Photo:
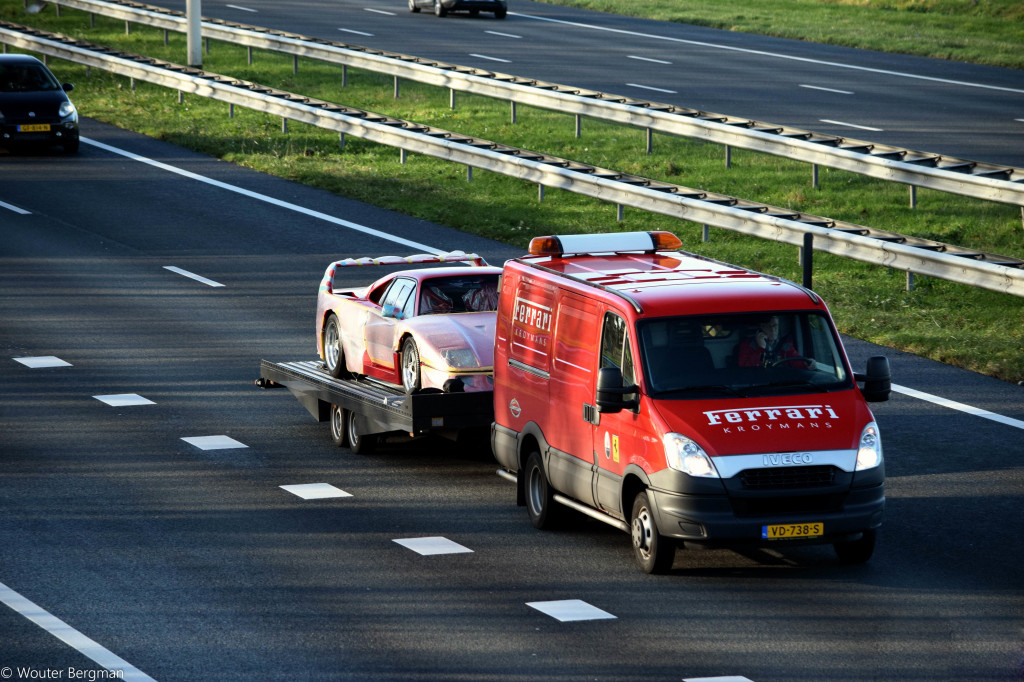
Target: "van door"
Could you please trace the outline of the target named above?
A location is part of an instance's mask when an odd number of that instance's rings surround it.
[[[641,417],[636,409],[626,409],[616,413],[602,413],[593,428],[593,446],[597,456],[594,486],[598,507],[608,513],[619,518],[626,518],[630,510],[621,510],[621,494],[623,473],[629,463],[646,457],[648,443],[645,437],[646,431],[639,428]],[[624,385],[638,385],[638,374],[635,362],[636,352],[632,345],[632,335],[625,319],[614,311],[607,311],[604,316],[600,343],[600,367],[618,367],[622,373]],[[596,381],[591,398],[596,405]],[[625,396],[627,400],[639,397],[634,394]]]

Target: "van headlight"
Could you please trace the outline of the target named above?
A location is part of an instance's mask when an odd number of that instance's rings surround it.
[[[678,433],[669,433],[664,436],[663,440],[667,462],[671,468],[695,477],[719,478],[719,474],[707,453],[694,441]]]
[[[856,467],[857,471],[865,470],[879,466],[883,462],[882,448],[879,431],[876,422],[871,422],[866,425],[863,430],[861,435],[857,454]]]

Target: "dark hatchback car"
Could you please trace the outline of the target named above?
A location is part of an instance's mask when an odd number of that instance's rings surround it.
[[[430,8],[437,17],[445,17],[449,12],[466,11],[475,16],[481,12],[493,12],[496,19],[503,19],[507,14],[507,0],[408,0],[408,7],[411,12],[419,12],[424,8]]]
[[[11,149],[27,146],[50,147],[59,144],[67,154],[78,152],[80,143],[78,113],[66,93],[73,89],[73,85],[60,82],[41,61],[34,57],[22,54],[0,54],[0,146]]]

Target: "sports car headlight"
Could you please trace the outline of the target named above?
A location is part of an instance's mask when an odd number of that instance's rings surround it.
[[[441,349],[441,358],[451,367],[456,368],[468,368],[480,366],[472,350],[467,349]]]
[[[880,465],[883,459],[881,442],[879,432],[876,423],[872,422],[865,426],[861,434],[857,456],[856,467],[857,471],[873,468]]]
[[[76,113],[76,109],[74,105],[69,101],[61,102],[58,112],[59,116],[63,119],[73,117]]]
[[[667,462],[671,468],[696,477],[718,478],[719,475],[710,458],[706,453],[696,442],[677,433],[669,433],[664,436],[663,440]]]

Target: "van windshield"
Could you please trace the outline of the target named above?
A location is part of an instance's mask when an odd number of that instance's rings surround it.
[[[824,392],[849,388],[852,384],[831,323],[825,315],[812,311],[740,314],[655,318],[637,322],[637,336],[648,393],[653,397],[667,399],[696,399],[733,396],[740,397]]]

